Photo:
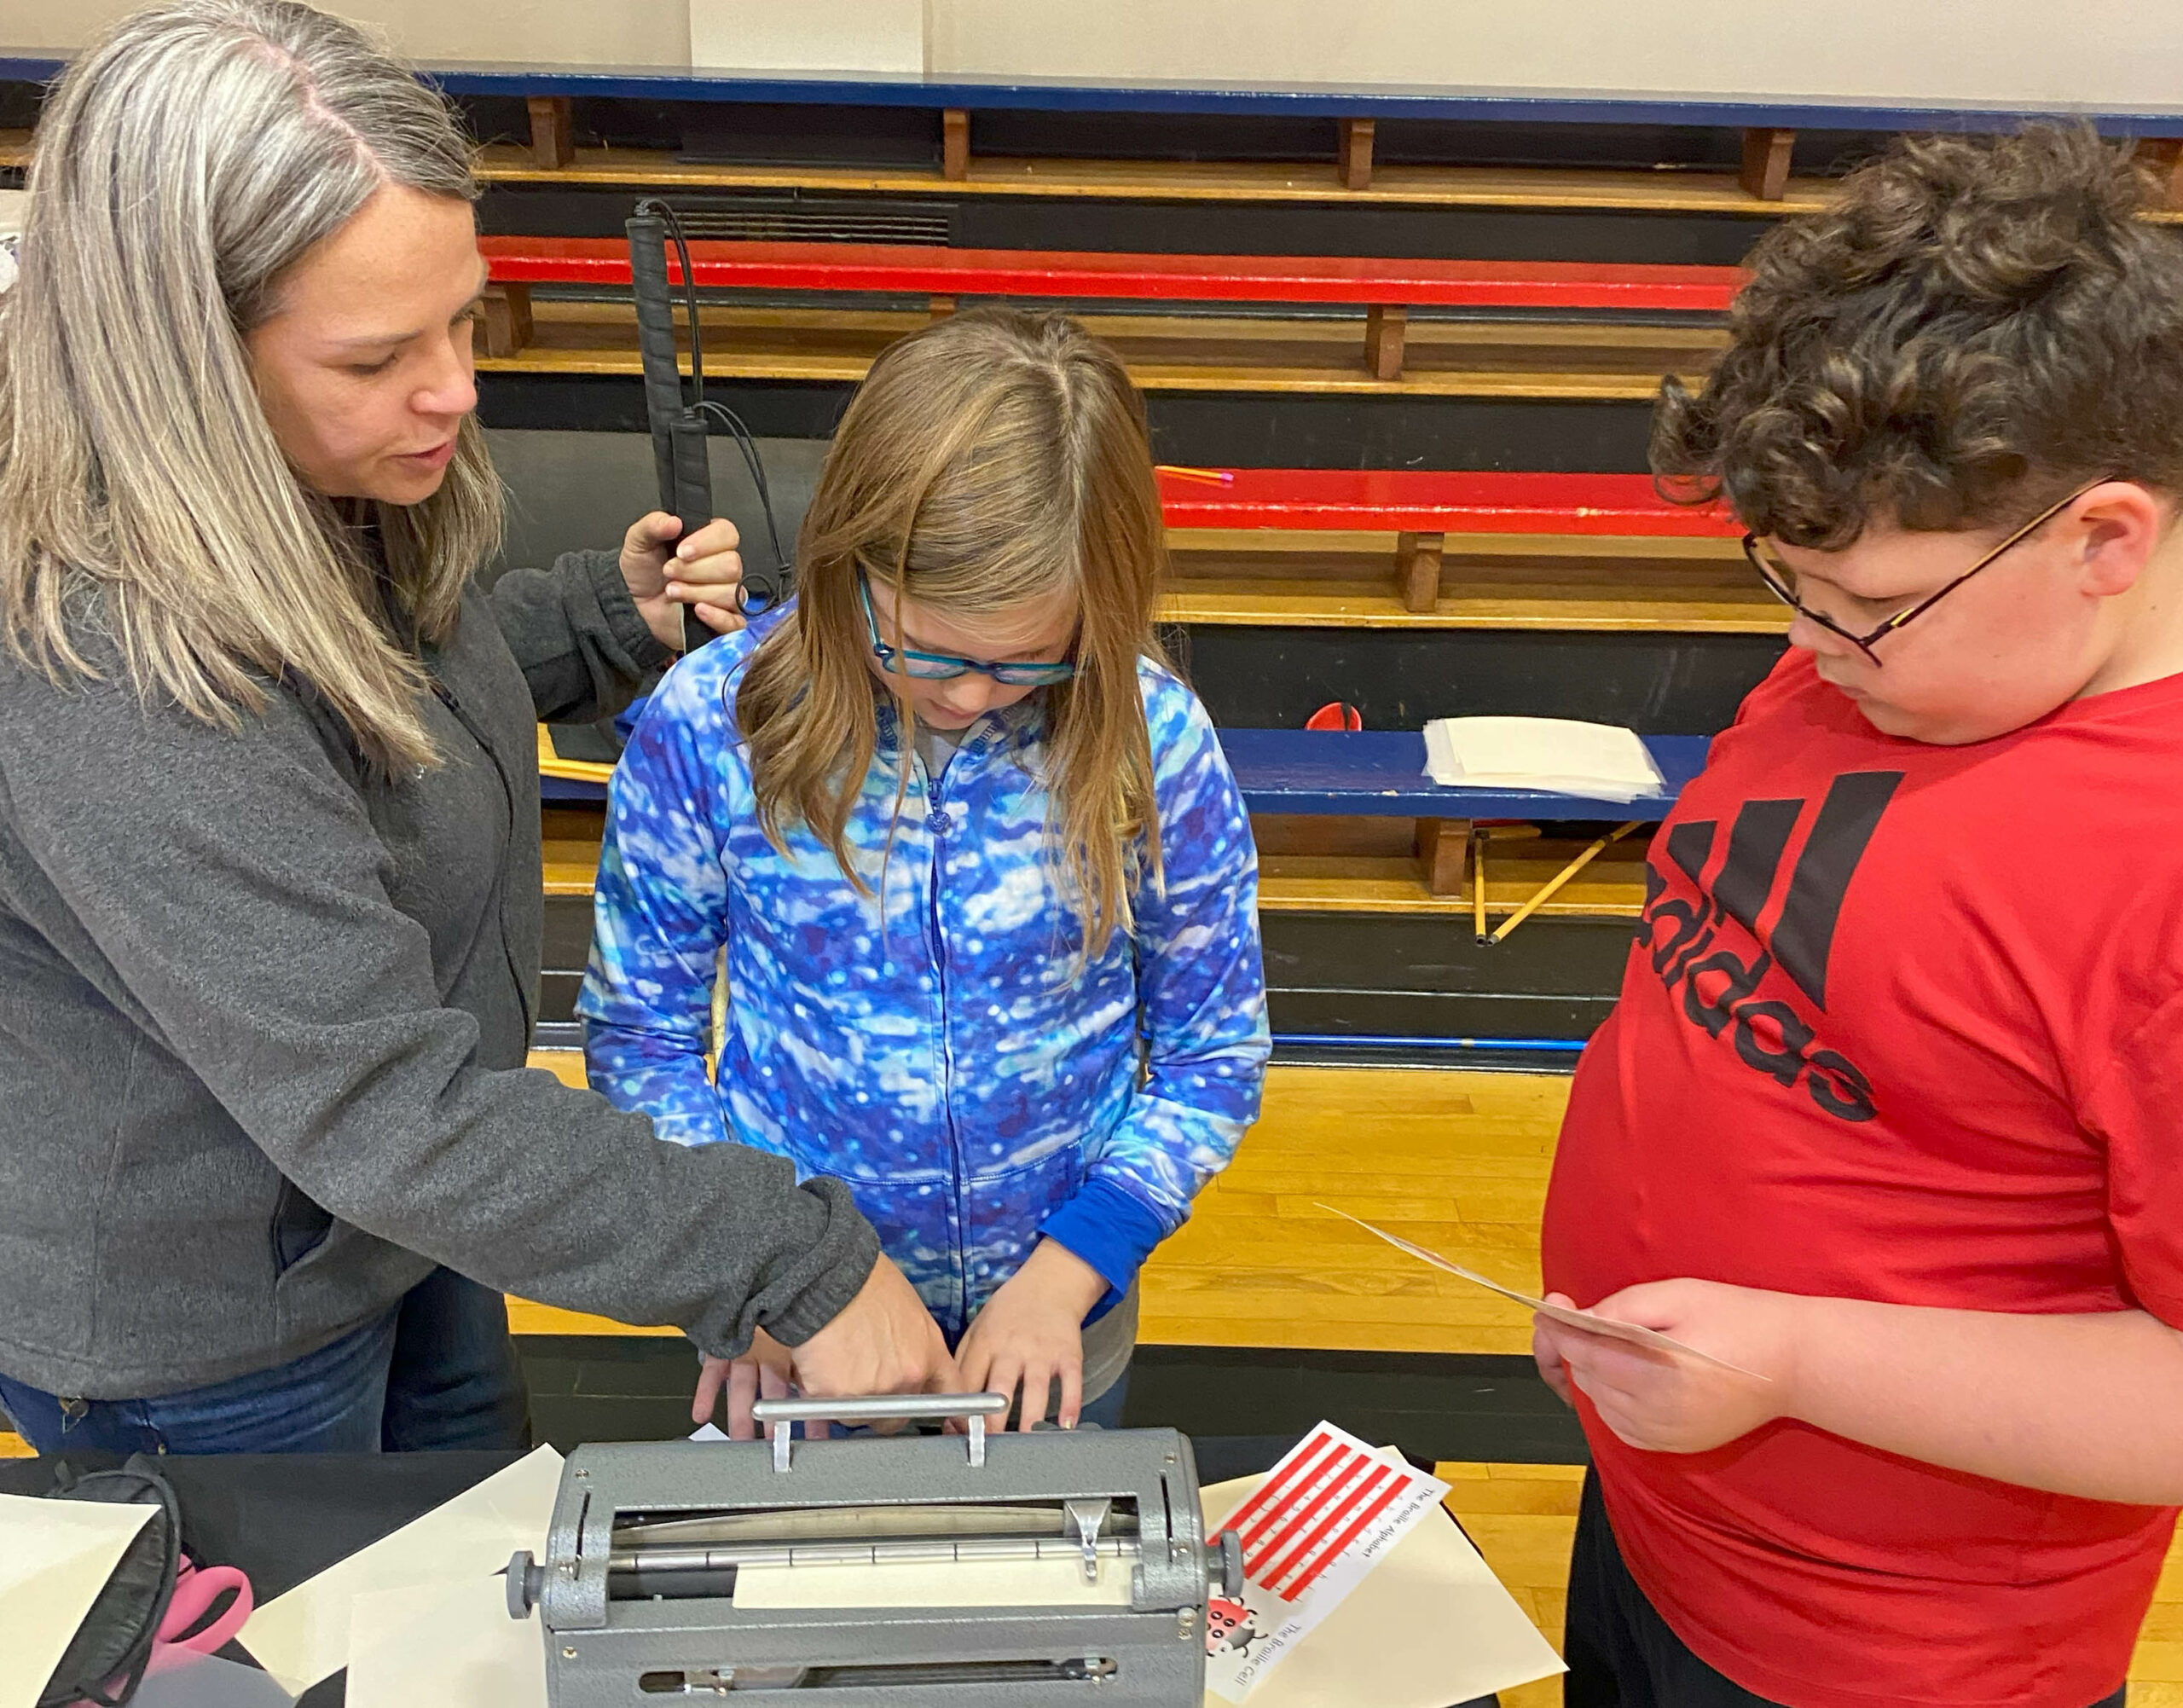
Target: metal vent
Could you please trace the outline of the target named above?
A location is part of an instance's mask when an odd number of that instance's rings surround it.
[[[736,196],[676,198],[671,202],[690,238],[748,241],[871,243],[946,246],[952,240],[953,209],[947,203],[796,195],[782,197]]]

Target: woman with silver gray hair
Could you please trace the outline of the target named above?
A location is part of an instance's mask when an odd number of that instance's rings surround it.
[[[664,514],[638,520],[618,553],[575,553],[483,589],[472,577],[498,540],[499,491],[476,420],[470,337],[482,287],[467,147],[443,101],[351,26],[287,0],[185,0],[136,13],[71,67],[47,102],[31,171],[20,278],[0,313],[0,1404],[35,1445],[190,1452],[504,1445],[524,1429],[501,1292],[686,1330],[705,1355],[739,1354],[759,1326],[795,1346],[802,1384],[815,1393],[916,1389],[949,1373],[939,1331],[840,1187],[739,1145],[683,1149],[595,1096],[526,1068],[542,920],[535,721],[605,715],[672,653],[686,604],[722,631],[741,626],[734,530],[716,520],[685,542]]]

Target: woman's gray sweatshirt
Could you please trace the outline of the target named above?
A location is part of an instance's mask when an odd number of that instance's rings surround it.
[[[542,917],[536,719],[588,720],[615,709],[664,654],[633,606],[612,553],[575,553],[468,595],[456,635],[424,655],[437,690],[426,712],[443,764],[391,783],[371,778],[337,718],[293,683],[233,732],[139,698],[107,653],[102,680],[61,688],[0,648],[0,1372],[46,1391],[93,1398],[147,1396],[209,1383],[298,1358],[391,1306],[437,1263],[538,1301],[686,1330],[706,1353],[740,1352],[757,1324],[792,1345],[830,1321],[862,1285],[878,1249],[871,1230],[834,1182],[797,1185],[788,1161],[736,1145],[686,1149],[655,1139],[649,1121],[524,1065],[536,1007]]]

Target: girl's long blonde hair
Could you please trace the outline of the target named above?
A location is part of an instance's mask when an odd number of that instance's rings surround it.
[[[769,838],[782,846],[785,826],[800,823],[828,846],[853,883],[867,888],[851,861],[846,825],[875,754],[879,687],[866,664],[871,642],[856,585],[859,573],[949,620],[971,621],[1068,591],[1081,611],[1074,677],[1043,690],[1052,853],[1090,958],[1133,924],[1132,890],[1161,869],[1151,756],[1138,670],[1140,658],[1161,659],[1153,622],[1166,546],[1142,401],[1115,354],[1065,316],[984,307],[953,316],[894,344],[879,357],[843,417],[799,538],[797,605],[757,650],[736,696],[736,718],[749,743],[758,814]],[[898,698],[906,787],[910,710]]]
[[[282,275],[388,184],[474,200],[469,148],[444,101],[352,25],[289,0],[174,0],[129,16],[65,72],[43,112],[32,166],[18,283],[0,308],[0,631],[9,648],[58,682],[97,674],[81,646],[90,632],[107,638],[138,691],[227,726],[264,704],[269,680],[300,680],[339,713],[367,758],[388,772],[436,760],[420,709],[424,668],[389,621],[430,643],[452,632],[466,579],[495,550],[501,523],[500,492],[475,420],[465,420],[443,485],[422,504],[374,507],[384,562],[375,563],[330,501],[308,489],[284,459],[261,407],[243,338],[276,310]]]

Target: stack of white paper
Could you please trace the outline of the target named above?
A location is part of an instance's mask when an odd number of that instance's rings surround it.
[[[1434,721],[1426,725],[1427,773],[1437,785],[1460,787],[1542,790],[1620,803],[1664,791],[1664,779],[1639,737],[1625,727],[1562,720],[1517,717],[1474,717]]]
[[[386,1634],[390,1623],[423,1609],[491,1605],[499,1608],[498,1624],[466,1625],[496,1653],[521,1647],[507,1632],[504,1583],[495,1574],[518,1548],[542,1556],[563,1463],[553,1448],[545,1445],[463,1493],[256,1609],[240,1633],[240,1642],[269,1674],[297,1694],[348,1665],[362,1648],[392,1651],[378,1657],[391,1666],[401,1645]],[[420,1703],[424,1698],[374,1694],[376,1671],[348,1691],[352,1708]],[[368,1605],[373,1616],[359,1644],[351,1618]],[[426,1593],[384,1603],[370,1601],[379,1593],[419,1588]],[[442,1694],[430,1698],[433,1708],[453,1708],[472,1699]],[[543,1644],[536,1619],[518,1628],[532,1644]],[[459,1624],[468,1615],[449,1612]]]

